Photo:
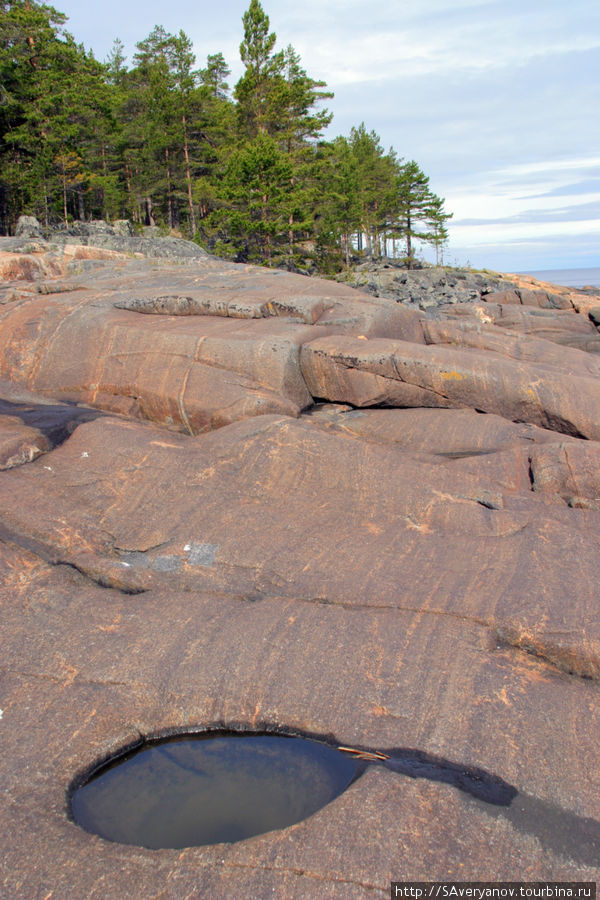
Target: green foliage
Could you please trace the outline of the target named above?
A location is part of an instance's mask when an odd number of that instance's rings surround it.
[[[190,39],[182,30],[173,35],[158,25],[138,44],[130,66],[118,38],[104,63],[99,62],[65,30],[66,17],[51,6],[31,0],[0,0],[0,232],[11,233],[20,213],[33,213],[47,224],[86,218],[129,218],[140,228],[145,224],[180,230],[220,256],[298,269],[315,268],[328,274],[348,265],[357,253],[384,256],[399,243],[409,265],[414,259],[416,242],[432,244],[439,258],[447,239],[447,214],[415,161],[402,162],[393,150],[385,151],[377,134],[361,124],[347,136],[325,141],[323,136],[333,117],[324,105],[332,96],[324,82],[309,77],[292,45],[280,50],[260,0],[252,0],[243,16],[240,54],[244,70],[230,97],[228,81],[230,70],[221,52],[208,55],[204,68],[198,68]]]
[[[0,195],[3,201],[0,216],[4,229],[21,212],[31,212],[47,222],[61,218],[67,221],[69,201],[79,210],[79,199],[86,188],[96,144],[97,132],[107,114],[107,96],[103,67],[62,28],[66,17],[51,7],[27,2],[3,3],[0,45],[0,66],[3,90],[0,124],[2,140]]]

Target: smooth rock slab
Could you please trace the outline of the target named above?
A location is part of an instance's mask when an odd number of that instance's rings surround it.
[[[166,883],[174,898],[183,883],[225,899],[242,878],[256,878],[255,896],[266,897],[273,887],[293,897],[310,897],[316,882],[335,897],[368,890],[382,897],[393,877],[416,877],[424,865],[432,878],[458,877],[596,878],[600,871],[589,862],[589,846],[563,851],[561,829],[578,836],[583,816],[598,817],[597,762],[598,747],[597,684],[558,674],[541,661],[497,644],[486,627],[469,619],[393,610],[343,607],[276,599],[250,603],[241,598],[160,590],[133,598],[88,585],[71,569],[49,566],[28,552],[4,544],[0,601],[6,630],[1,687],[5,752],[0,763],[6,800],[2,810],[3,883],[9,895],[24,899],[41,887],[65,895],[97,896],[134,895],[159,896]],[[66,795],[71,780],[96,762],[145,735],[220,725],[250,728],[289,728],[348,744],[382,749],[411,748],[466,766],[482,767],[517,786],[530,811],[519,819],[515,812],[482,805],[447,784],[372,769],[332,804],[299,825],[236,845],[153,852],[106,842],[77,828],[68,818]],[[556,740],[556,718],[564,724],[560,740]]]
[[[324,404],[323,408],[312,413],[311,417],[329,429],[342,430],[358,436],[368,441],[403,449],[433,465],[444,466],[455,475],[460,472],[465,479],[475,479],[488,489],[495,481],[497,492],[489,491],[489,498],[500,497],[502,491],[525,491],[529,489],[544,493],[558,503],[587,500],[597,502],[600,498],[600,443],[571,437],[527,424],[517,424],[491,414],[481,414],[469,409],[455,410],[416,409],[390,410],[371,409],[356,410]]]
[[[596,379],[588,376],[565,376],[557,367],[510,360],[498,355],[494,357],[466,348],[450,348],[381,340],[362,342],[352,338],[334,336],[321,338],[303,345],[301,355],[302,370],[309,389],[313,395],[335,402],[349,403],[358,407],[381,405],[396,407],[468,407],[499,415],[517,422],[527,422],[558,431],[600,440],[600,385]]]
[[[388,897],[390,880],[597,880],[600,874],[599,703],[600,662],[597,443],[538,427],[540,423],[593,436],[598,362],[588,353],[523,336],[467,315],[453,322],[393,314],[396,306],[343,296],[322,283],[203,260],[183,267],[116,260],[60,282],[62,293],[33,298],[24,294],[2,307],[2,367],[21,384],[2,394],[17,403],[35,402],[24,386],[158,420],[160,426],[107,415],[80,425],[61,445],[23,466],[0,472],[0,597],[3,649],[0,672],[1,777],[5,800],[0,810],[0,893],[11,898],[233,897]],[[214,727],[294,731],[350,746],[388,752],[387,767],[370,768],[346,793],[303,823],[238,844],[155,852],[109,843],[78,828],[69,818],[68,789],[97,763],[148,736]],[[375,409],[317,404],[301,415],[303,401],[335,394],[340,385],[371,403],[383,390],[412,391],[417,404],[436,391],[449,408]],[[114,307],[118,297],[144,296],[209,296],[223,303],[220,315],[145,315]],[[491,807],[459,789],[459,777],[500,778],[519,792],[510,807]],[[300,367],[300,354],[316,356],[322,368],[309,392]],[[420,766],[411,779],[398,768],[408,758]],[[260,397],[275,402],[276,415],[261,415]],[[194,437],[184,433],[217,424],[223,427]],[[485,403],[505,416],[478,414]]]
[[[69,279],[61,281],[61,293],[40,298],[25,296],[5,306],[0,317],[0,377],[11,379],[27,388],[66,401],[90,405],[129,416],[147,418],[194,434],[251,416],[273,413],[296,415],[313,401],[300,371],[299,352],[302,344],[331,331],[361,335],[389,334],[424,341],[420,315],[388,301],[371,301],[349,287],[280,272],[266,272],[255,267],[216,265],[214,260],[202,259],[189,266],[152,267],[146,260],[134,263],[119,258],[119,269],[94,273],[93,289],[85,289],[81,276],[72,277],[76,292],[67,292]],[[72,256],[93,250],[66,246]],[[161,287],[178,293],[160,293]],[[158,315],[139,315],[150,310]]]
[[[563,345],[557,347],[557,342],[530,335],[522,335],[507,329],[496,327],[482,312],[482,306],[469,306],[468,315],[458,320],[441,320],[429,321],[422,323],[426,344],[437,344],[457,349],[470,349],[493,354],[492,359],[498,355],[517,362],[528,362],[556,367],[562,375],[592,376],[596,377],[600,376],[600,363],[596,354],[581,352],[582,348]]]
[[[174,425],[194,433],[248,416],[277,411],[295,415],[312,402],[298,366],[299,345],[317,332],[302,325],[291,328],[281,321],[236,322],[210,317],[161,319],[94,305],[90,297],[75,299],[61,296],[50,304],[46,299],[26,301],[2,325],[2,375],[58,399],[87,404],[117,412]]]
[[[431,614],[467,617],[486,624],[508,644],[531,650],[565,671],[600,677],[600,633],[596,611],[600,565],[595,534],[599,521],[594,510],[570,509],[561,498],[511,485],[499,490],[497,467],[470,470],[455,460],[444,466],[396,450],[289,418],[261,417],[194,439],[157,432],[154,428],[106,419],[83,425],[52,456],[0,477],[6,530],[51,561],[69,563],[93,580],[132,593],[166,587],[189,590],[214,589],[255,599],[267,596],[302,598],[306,601],[398,609],[427,609]]]
[[[489,302],[479,304],[458,304],[445,310],[445,315],[452,319],[472,318],[475,312],[479,319],[489,322],[497,327],[577,349],[596,353],[600,347],[600,336],[587,315],[580,314],[570,309],[539,309]]]

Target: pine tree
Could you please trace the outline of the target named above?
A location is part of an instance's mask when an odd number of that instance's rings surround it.
[[[84,197],[91,177],[89,153],[94,144],[94,133],[105,114],[103,68],[64,28],[65,16],[50,7],[25,0],[14,0],[4,6],[0,55],[6,101],[2,116],[3,150],[2,154],[3,194],[8,215],[12,222],[19,212],[33,212],[47,224],[60,217],[66,222],[71,214],[80,215],[85,211]]]
[[[385,256],[390,238],[404,240],[408,264],[413,265],[415,240],[433,243],[439,256],[448,236],[443,201],[430,191],[428,180],[414,161],[402,163],[392,149],[386,153],[377,134],[362,124],[348,136],[327,143],[322,137],[332,115],[321,104],[332,96],[324,82],[309,77],[292,45],[277,52],[275,36],[259,0],[252,0],[243,18],[244,38],[239,49],[245,71],[236,85],[232,102],[227,82],[230,70],[221,52],[209,55],[204,69],[196,71],[191,41],[182,30],[174,36],[158,25],[137,47],[133,68],[127,69],[122,43],[117,40],[105,64],[98,63],[65,29],[65,15],[34,0],[0,0],[0,232],[11,231],[20,212],[32,212],[48,224],[73,218],[130,216],[135,221],[183,228],[210,247],[240,258],[297,269],[311,252],[318,267],[327,272],[350,262],[355,246],[361,253],[363,239],[370,254]]]
[[[394,181],[396,166],[395,156],[386,155],[381,145],[379,136],[373,131],[367,132],[365,124],[361,123],[360,127],[351,129],[349,144],[358,178],[358,193],[360,208],[360,227],[359,244],[362,234],[365,238],[367,253],[374,256],[385,255],[385,236],[394,200]]]
[[[331,143],[320,147],[318,156],[319,170],[319,198],[317,206],[316,235],[317,260],[320,269],[328,271],[341,266],[342,255],[345,266],[349,269],[352,250],[352,236],[360,232],[362,220],[362,208],[359,183],[359,173],[350,143],[346,138],[340,136]]]
[[[191,40],[184,34],[181,30],[173,42],[173,61],[174,83],[178,104],[177,114],[180,126],[179,143],[182,148],[185,162],[185,175],[191,237],[196,234],[196,223],[192,187],[190,156],[190,136],[189,132],[191,112],[198,81],[199,73],[194,71],[195,57],[193,53]]]
[[[245,72],[235,86],[234,95],[236,99],[241,133],[251,140],[259,134],[271,134],[277,127],[277,105],[274,90],[281,81],[284,64],[284,53],[273,53],[276,40],[276,33],[269,32],[270,22],[259,1],[251,0],[250,6],[243,16],[244,39],[240,45],[240,56],[245,68]]]
[[[199,214],[198,238],[205,246],[214,251],[216,241],[221,241],[219,217],[214,215],[225,201],[221,195],[224,175],[230,157],[236,147],[237,139],[235,106],[226,93],[228,89],[225,79],[229,71],[228,67],[212,67],[210,56],[206,68],[200,72],[201,83],[198,93],[198,101],[194,109],[193,134],[194,138],[193,145],[194,166],[193,193],[194,201]],[[219,242],[219,247],[225,246]]]
[[[264,261],[269,266],[282,264],[285,252],[282,248],[286,235],[288,212],[292,191],[291,167],[289,157],[280,151],[274,139],[264,134],[259,134],[251,141],[245,142],[230,158],[224,177],[222,195],[228,205],[219,212],[220,220],[240,261]]]
[[[435,233],[433,227],[433,221],[436,214],[436,203],[439,199],[429,190],[429,179],[422,171],[414,160],[404,164],[401,168],[397,182],[398,198],[397,217],[394,232],[405,241],[407,266],[411,268],[414,263],[414,248],[413,243],[415,239],[433,243],[435,239]]]
[[[257,0],[251,0],[250,7],[243,16],[244,38],[239,51],[246,70],[235,87],[241,148],[248,152],[248,157],[263,160],[267,145],[263,142],[256,145],[256,139],[262,135],[271,137],[279,153],[287,157],[285,164],[290,173],[290,184],[280,194],[280,206],[276,218],[287,215],[286,236],[271,234],[267,257],[272,261],[281,251],[281,244],[286,243],[285,259],[289,269],[294,269],[302,255],[302,248],[297,246],[313,235],[316,199],[316,186],[314,145],[332,118],[327,110],[316,111],[316,104],[333,95],[322,90],[326,85],[309,77],[301,65],[300,58],[290,45],[285,51],[275,52],[276,35],[269,31],[269,19]],[[248,227],[257,220],[251,216],[245,220]]]
[[[222,53],[208,54],[206,68],[199,72],[201,82],[208,90],[213,99],[222,101],[228,99],[229,86],[226,80],[229,76],[231,71],[224,58]]]

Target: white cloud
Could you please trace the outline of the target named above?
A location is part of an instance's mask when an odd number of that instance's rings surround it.
[[[513,66],[524,66],[535,59],[593,49],[599,45],[593,38],[575,41],[557,39],[541,48],[534,44],[503,43],[498,49],[481,51],[485,40],[480,27],[473,27],[470,34],[462,31],[453,35],[448,33],[397,31],[373,32],[360,36],[327,36],[315,42],[305,43],[301,39],[296,43],[305,65],[311,73],[327,81],[331,87],[382,81],[401,84],[402,79],[449,73],[455,79],[459,73],[466,75]]]

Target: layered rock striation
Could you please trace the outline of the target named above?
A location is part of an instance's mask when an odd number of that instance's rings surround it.
[[[0,253],[6,276],[0,313],[0,473],[3,649],[0,727],[4,738],[1,884],[7,897],[168,897],[387,897],[391,880],[598,880],[600,853],[600,633],[598,614],[600,495],[600,400],[597,328],[588,314],[599,299],[529,284],[514,303],[493,283],[486,295],[426,307],[362,293],[349,286],[219,261],[207,256],[184,262],[138,258],[79,244],[60,252],[40,245]],[[294,732],[423,762],[411,778],[391,767],[370,767],[342,796],[303,823],[238,843],[160,852],[113,844],[83,831],[69,818],[68,791],[96,763],[146,737],[211,728]],[[501,780],[517,792],[511,804],[501,807],[466,793],[460,775]],[[111,253],[86,269],[86,258]]]

